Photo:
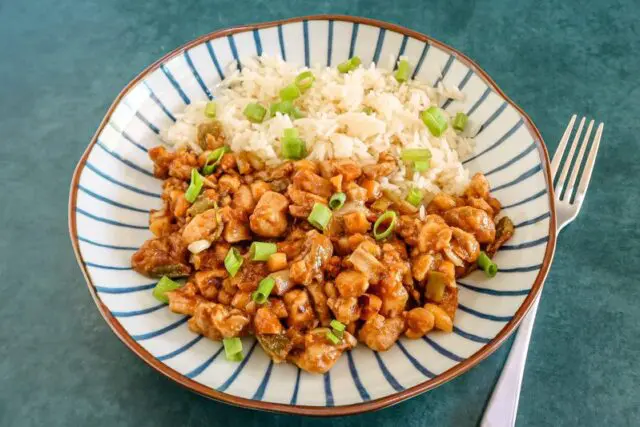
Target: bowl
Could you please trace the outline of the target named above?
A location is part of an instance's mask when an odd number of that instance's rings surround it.
[[[346,415],[383,408],[443,384],[470,369],[497,349],[519,324],[541,290],[555,250],[555,215],[549,161],[542,137],[528,116],[499,89],[489,75],[462,53],[427,36],[393,24],[358,17],[322,15],[245,26],[213,32],[184,45],[156,61],[129,83],[115,99],[77,166],[72,180],[69,205],[69,227],[73,247],[90,291],[103,317],[121,340],[150,366],[178,383],[205,396],[242,407],[308,415]],[[466,112],[475,123],[481,124],[474,153],[463,162],[472,172],[483,172],[517,228],[514,237],[495,257],[501,271],[490,281],[477,271],[459,282],[459,306],[452,334],[433,333],[419,340],[402,339],[387,352],[377,353],[362,345],[340,358],[331,371],[323,375],[305,373],[290,364],[275,364],[257,347],[254,338],[243,339],[247,357],[240,363],[226,361],[220,344],[189,332],[184,315],[174,314],[150,294],[155,283],[131,270],[130,255],[152,234],[148,230],[148,210],[160,207],[161,180],[154,178],[147,150],[160,143],[159,135],[190,102],[208,99],[214,87],[224,78],[229,63],[265,53],[302,65],[324,64],[331,67],[357,54],[366,66],[372,62],[388,66],[404,54],[415,64],[414,78],[434,84],[439,81],[456,86],[465,94],[465,101],[444,102],[443,109]]]

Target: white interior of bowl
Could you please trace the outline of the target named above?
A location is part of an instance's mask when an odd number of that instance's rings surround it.
[[[132,87],[118,104],[91,151],[79,179],[75,217],[81,257],[98,296],[135,341],[170,368],[206,386],[238,397],[288,404],[327,406],[352,404],[388,396],[435,377],[473,355],[497,335],[518,310],[531,289],[542,264],[549,238],[550,212],[543,162],[534,133],[530,133],[520,114],[471,69],[443,49],[395,32],[367,25],[338,21],[312,20],[239,33],[210,40],[173,57]],[[151,234],[147,229],[149,209],[160,207],[161,181],[152,177],[152,165],[146,150],[161,143],[157,132],[171,124],[188,103],[208,98],[232,61],[264,53],[303,65],[336,65],[354,55],[360,56],[365,66],[374,61],[383,67],[391,67],[400,55],[406,55],[415,66],[415,78],[434,84],[438,79],[458,87],[466,96],[465,100],[444,103],[448,111],[465,111],[474,123],[482,124],[475,154],[463,162],[472,172],[481,171],[488,177],[493,191],[517,226],[514,238],[495,257],[501,273],[489,281],[478,271],[460,281],[460,307],[456,316],[454,334],[433,333],[420,340],[403,340],[385,353],[375,353],[363,345],[343,356],[326,376],[302,373],[292,364],[273,364],[251,337],[244,340],[246,358],[240,363],[227,362],[219,344],[188,331],[185,316],[172,313],[150,295],[155,282],[132,271],[129,257]]]

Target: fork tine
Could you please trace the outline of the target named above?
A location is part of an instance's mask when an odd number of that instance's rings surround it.
[[[577,116],[575,113],[571,118],[567,127],[552,158],[551,169],[552,176],[555,177],[563,155],[565,149],[575,122]]]
[[[586,192],[588,187],[594,166],[598,151],[601,138],[603,133],[604,123],[600,123],[597,129],[595,137],[591,147],[590,152],[585,165],[583,173],[576,194],[576,203],[580,203]]]
[[[579,141],[586,118],[584,116],[580,122],[572,143],[571,146],[555,188],[556,197],[560,198],[565,181],[567,177],[570,166],[572,162],[575,151]]]
[[[595,121],[591,120],[589,124],[581,145],[578,154],[577,158],[573,166],[570,177],[569,182],[565,191],[564,199],[567,201],[570,201],[573,193],[575,184],[584,156],[586,149],[588,145],[593,126]]]

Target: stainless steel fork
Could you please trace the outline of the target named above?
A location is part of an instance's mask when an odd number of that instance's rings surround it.
[[[552,175],[557,182],[554,188],[557,223],[557,235],[568,224],[573,221],[580,211],[591,177],[604,127],[603,123],[599,124],[592,142],[582,173],[581,178],[576,187],[577,180],[594,125],[594,120],[590,121],[581,144],[580,139],[586,118],[581,119],[561,171],[560,168],[567,144],[571,136],[577,116],[573,114],[552,159],[551,170]],[[515,424],[522,381],[531,334],[540,298],[539,295],[530,310],[521,323],[509,355],[481,422],[481,427],[513,427]],[[570,179],[567,184],[567,175]],[[579,150],[575,157],[578,146]]]

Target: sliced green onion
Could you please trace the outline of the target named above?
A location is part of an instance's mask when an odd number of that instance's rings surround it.
[[[326,338],[330,341],[335,345],[339,344],[341,340],[332,332],[331,331],[327,331],[326,336]]]
[[[249,253],[252,261],[267,261],[270,255],[277,252],[277,246],[275,243],[259,242],[253,242],[250,247],[250,251]]]
[[[285,139],[292,139],[297,138],[299,137],[299,133],[297,129],[295,128],[286,128],[288,129],[284,129],[283,134]]]
[[[406,60],[400,60],[396,71],[394,75],[397,81],[401,83],[405,82],[409,79],[410,73],[410,65],[408,61]]]
[[[370,115],[374,113],[375,111],[374,109],[368,106],[364,106],[362,110],[365,114]]]
[[[242,351],[242,341],[237,336],[233,338],[224,338],[223,343],[227,360],[237,362],[242,361],[244,357]]]
[[[221,160],[224,154],[231,151],[228,146],[224,146],[216,149],[211,152],[207,157],[206,163],[202,170],[204,175],[208,175],[214,172]]]
[[[411,161],[415,162],[422,161],[428,161],[431,157],[431,153],[429,149],[420,149],[416,148],[412,149],[411,148],[407,149],[403,149],[401,153],[401,159],[406,162],[410,162]]]
[[[430,165],[430,160],[425,160],[427,161],[418,161],[414,162],[414,170],[418,172],[423,172],[429,169]]]
[[[332,216],[331,212],[327,206],[320,203],[315,203],[309,216],[308,217],[308,221],[315,227],[321,230],[325,230]]]
[[[468,116],[464,113],[462,112],[458,112],[455,117],[453,121],[452,127],[456,130],[460,131],[460,132],[464,131],[465,128],[468,120]]]
[[[313,84],[315,80],[314,74],[310,71],[306,71],[301,73],[295,78],[294,82],[301,92],[304,92],[310,88]]]
[[[229,250],[224,260],[224,264],[226,269],[233,278],[236,275],[243,263],[244,259],[240,254],[237,249],[232,247]]]
[[[387,238],[392,232],[395,227],[397,219],[397,215],[396,212],[387,210],[377,220],[374,224],[373,233],[376,240],[381,240]],[[378,229],[385,221],[389,221],[389,225],[387,227],[384,231],[379,231]]]
[[[334,193],[331,197],[329,201],[329,207],[333,210],[337,210],[341,208],[345,203],[346,199],[346,194],[342,192],[337,192],[339,193]]]
[[[423,198],[423,193],[419,190],[415,188],[412,188],[409,192],[406,198],[406,201],[412,205],[416,207],[420,204]]]
[[[213,102],[207,102],[204,111],[205,116],[211,118],[215,118],[216,116],[216,109],[217,111],[216,104]]]
[[[185,194],[185,198],[191,203],[193,203],[199,195],[203,185],[203,177],[198,173],[197,169],[193,168],[191,172],[191,179],[190,184]]]
[[[448,126],[446,118],[442,109],[434,106],[429,108],[421,113],[420,116],[422,120],[430,131],[432,135],[438,137],[442,135]]]
[[[292,135],[294,130],[296,134],[298,130],[292,129],[285,129],[285,135],[282,139],[282,143],[281,152],[283,157],[287,159],[294,159],[296,160],[304,158],[306,155],[306,147],[304,142],[302,139],[295,137],[287,137],[287,134]],[[288,134],[287,131],[291,131]]]
[[[156,299],[164,303],[170,303],[166,293],[181,288],[180,284],[172,280],[166,276],[163,276],[156,285],[153,289],[152,294]]]
[[[426,287],[425,295],[427,299],[436,302],[440,302],[444,296],[445,289],[446,285],[446,276],[441,272],[434,271],[430,271],[428,277],[428,281]]]
[[[259,104],[255,103],[250,103],[244,109],[243,113],[248,120],[254,123],[261,123],[265,117],[267,112],[266,108]]]
[[[484,270],[486,276],[491,278],[495,276],[498,271],[498,267],[489,257],[484,251],[481,251],[480,255],[477,260],[477,263],[480,268]]]
[[[275,115],[278,111],[279,112],[284,115],[288,115],[293,118],[296,119],[304,117],[304,115],[295,107],[291,101],[280,101],[282,102],[272,104],[270,108],[271,115]]]
[[[281,99],[285,101],[292,101],[298,98],[301,94],[300,90],[297,85],[293,84],[291,84],[287,86],[280,90],[279,94]]]
[[[342,73],[347,73],[354,70],[361,64],[361,60],[358,56],[354,56],[348,60],[338,65],[338,71]]]
[[[252,300],[259,304],[264,304],[267,300],[272,290],[275,285],[275,278],[268,276],[261,280],[256,291],[252,295]]]
[[[333,319],[330,323],[331,328],[340,332],[342,332],[345,330],[346,326],[337,320]]]

